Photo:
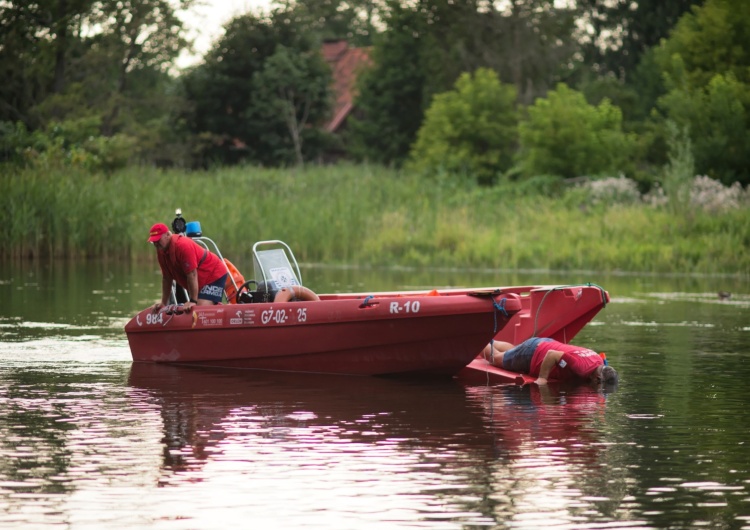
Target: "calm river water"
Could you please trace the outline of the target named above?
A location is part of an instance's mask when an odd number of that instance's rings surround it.
[[[371,378],[325,377],[132,365],[123,326],[133,313],[157,299],[160,279],[154,264],[14,265],[0,265],[0,528],[183,529],[269,528],[309,529],[630,528],[750,528],[750,361],[750,284],[737,280],[717,278],[606,277],[595,274],[548,275],[473,271],[399,271],[304,268],[305,282],[316,291],[370,291],[427,287],[594,282],[609,290],[613,302],[573,341],[605,352],[622,377],[620,387],[608,394],[593,389],[470,385],[455,381],[406,381]],[[731,298],[722,301],[716,293],[729,290]]]

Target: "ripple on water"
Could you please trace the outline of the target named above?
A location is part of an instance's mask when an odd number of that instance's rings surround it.
[[[113,341],[87,333],[83,336],[11,343],[0,355],[0,502],[9,509],[0,512],[0,526],[192,529],[228,528],[251,520],[253,527],[336,528],[446,528],[485,527],[534,528],[657,528],[676,517],[675,527],[689,527],[712,514],[741,513],[749,498],[746,467],[722,477],[728,444],[740,445],[721,410],[742,410],[743,394],[726,390],[725,372],[702,360],[706,379],[693,386],[676,377],[671,385],[646,384],[625,383],[616,393],[606,394],[596,389],[572,389],[465,386],[341,378],[325,379],[190,370],[164,367],[145,377],[132,368],[125,340]],[[662,406],[662,402],[681,405],[691,390],[704,411]],[[653,362],[662,363],[670,352],[662,352]]]

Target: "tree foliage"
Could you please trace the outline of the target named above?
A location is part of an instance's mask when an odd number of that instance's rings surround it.
[[[582,48],[586,64],[602,75],[611,73],[620,79],[630,80],[630,76],[635,72],[644,54],[653,47],[658,45],[662,39],[667,38],[671,30],[683,14],[690,11],[692,6],[700,5],[705,0],[639,0],[635,3],[631,0],[579,0],[582,10],[582,19],[589,29],[586,34],[585,44]]]
[[[686,82],[692,87],[705,87],[716,74],[731,74],[742,83],[750,83],[750,3],[740,0],[706,0],[704,5],[696,7],[680,19],[668,39],[664,41],[658,53],[659,63],[666,75],[674,81],[675,73],[679,71],[684,72]],[[681,64],[673,62],[677,55],[681,58]]]
[[[710,175],[728,185],[735,181],[745,184],[750,183],[750,135],[748,130],[750,98],[750,86],[739,82],[732,74],[716,74],[706,87],[693,89],[682,88],[672,90],[660,100],[668,116],[679,125],[689,130],[692,141],[697,173]]]
[[[738,181],[744,184],[750,184],[750,65],[750,4],[741,0],[707,0],[704,5],[696,8],[680,20],[669,39],[664,41],[655,54],[662,69],[669,92],[660,99],[660,107],[668,118],[689,131],[694,153],[696,170],[701,174],[707,174],[727,184]]]
[[[5,2],[0,5],[0,26],[2,30],[0,45],[0,70],[8,73],[8,81],[1,89],[0,120],[23,123],[26,129],[47,136],[55,141],[35,143],[68,150],[64,160],[75,160],[74,151],[102,158],[103,146],[116,144],[129,148],[117,148],[128,156],[116,156],[118,163],[142,160],[144,156],[154,157],[173,141],[182,141],[169,132],[175,129],[172,119],[181,103],[180,97],[169,91],[175,87],[167,70],[186,43],[177,10],[190,7],[194,0],[42,0],[38,2]],[[75,131],[82,122],[97,124],[97,135],[118,140],[80,141],[70,137],[59,143],[60,136],[54,131]],[[34,148],[28,153],[43,153]]]
[[[503,3],[493,2],[490,9],[483,9],[483,4],[479,2],[479,9],[473,13],[466,29],[458,28],[461,34],[454,45],[465,54],[473,68],[485,66],[498,72],[501,80],[506,83],[511,83],[516,86],[520,104],[531,104],[538,97],[542,97],[558,82],[565,78],[575,61],[575,55],[580,46],[576,39],[576,25],[581,10],[572,3],[561,3],[548,0],[511,0]]]
[[[12,0],[0,3],[0,73],[4,81],[0,86],[0,120],[21,121],[29,128],[37,125],[30,111],[50,95],[62,92],[71,76],[67,65],[85,52],[85,44],[79,36],[93,9],[94,0],[42,0],[35,2]]]
[[[173,61],[187,44],[179,14],[200,0],[0,0],[0,158],[18,164],[64,164],[108,171],[126,163],[211,165],[247,161],[268,167],[329,158],[324,151],[335,143],[347,156],[400,167],[408,159],[414,168],[464,173],[485,184],[501,174],[578,176],[584,174],[625,172],[637,177],[644,190],[650,183],[667,180],[663,165],[669,161],[670,122],[687,134],[696,172],[724,181],[750,184],[750,3],[744,0],[577,0],[573,2],[542,0],[277,0],[268,12],[249,12],[228,22],[223,36],[197,66],[175,79]],[[346,39],[350,47],[367,46],[372,67],[359,76],[353,112],[335,140],[323,128],[330,117],[330,72],[319,52],[326,39]],[[517,142],[513,133],[514,105],[524,117]]]
[[[394,1],[388,2],[383,19],[386,30],[376,39],[372,56],[375,67],[361,79],[358,106],[364,117],[353,131],[354,142],[361,157],[398,165],[405,160],[433,96],[451,89],[460,75],[485,67],[497,71],[502,82],[515,84],[521,102],[531,102],[536,97],[543,96],[549,87],[554,85],[575,51],[573,36],[576,9],[556,6],[548,0],[514,0],[503,4],[478,0],[421,0],[411,3]]]
[[[373,36],[377,33],[375,24],[383,3],[379,0],[307,0],[303,2],[297,2],[293,0],[284,0],[279,3],[287,16],[294,20],[295,26],[304,27],[319,40],[346,40],[352,46],[358,47],[371,45]]]
[[[517,93],[514,86],[501,83],[496,72],[488,69],[478,69],[473,76],[465,73],[457,80],[454,90],[436,95],[426,113],[424,122],[418,133],[417,140],[411,152],[411,165],[414,169],[432,172],[443,170],[452,173],[459,173],[475,177],[481,184],[490,184],[496,181],[498,175],[510,168],[516,147],[518,118],[516,108]]]
[[[396,3],[391,5],[385,23],[388,27],[398,29],[380,34],[372,51],[373,66],[362,73],[358,79],[359,91],[357,106],[364,119],[350,119],[352,131],[350,147],[354,155],[374,162],[399,165],[407,158],[410,146],[422,121],[425,77],[421,62],[423,21],[419,14],[413,10]]]
[[[253,109],[248,110],[248,119],[262,121],[273,121],[281,118],[286,126],[293,145],[295,160],[298,166],[304,164],[303,149],[305,132],[314,130],[307,128],[308,124],[320,123],[327,115],[329,98],[330,72],[321,55],[316,51],[309,51],[305,53],[295,53],[280,44],[273,55],[266,60],[261,70],[254,76]]]
[[[519,128],[520,147],[518,160],[522,174],[528,177],[539,175],[555,175],[567,178],[616,172],[623,169],[634,146],[634,138],[622,131],[622,116],[620,110],[605,99],[597,106],[590,105],[581,93],[571,89],[562,83],[544,99],[538,99],[528,110],[528,116],[522,119]]]
[[[330,70],[319,56],[320,42],[286,11],[276,10],[268,15],[248,14],[237,17],[228,23],[224,36],[207,55],[205,62],[186,75],[184,80],[187,96],[193,107],[188,123],[193,133],[208,135],[213,139],[203,154],[208,162],[234,163],[243,159],[265,165],[289,164],[299,160],[294,138],[296,133],[301,138],[301,131],[297,130],[299,124],[320,125],[321,120],[328,115],[330,105],[327,89],[330,84]],[[287,115],[289,102],[294,106],[294,115]],[[314,157],[316,153],[308,153],[307,157]]]
[[[136,77],[150,76],[155,72],[165,72],[187,43],[182,34],[182,23],[176,13],[173,2],[166,0],[104,0],[97,3],[90,22],[102,28],[102,32],[92,39],[89,54],[94,57],[93,63],[111,69],[108,78],[114,81],[112,87],[105,92],[107,99],[105,105],[107,109],[103,119],[102,128],[105,136],[113,134],[118,128],[117,122],[121,112],[129,110],[138,105],[132,98],[138,99],[143,95],[136,90],[129,91],[129,83]],[[177,4],[184,8],[190,7],[194,0],[178,0]],[[101,54],[106,59],[100,60]]]

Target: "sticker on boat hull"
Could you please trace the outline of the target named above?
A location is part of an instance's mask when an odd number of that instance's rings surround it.
[[[202,327],[215,327],[222,326],[224,322],[224,309],[219,309],[217,310],[213,310],[195,311],[194,314],[198,324]]]
[[[255,310],[238,310],[231,314],[229,321],[229,325],[251,325],[255,324]]]
[[[390,314],[413,313],[419,313],[421,305],[419,300],[413,300],[415,301],[395,302],[390,302]]]

